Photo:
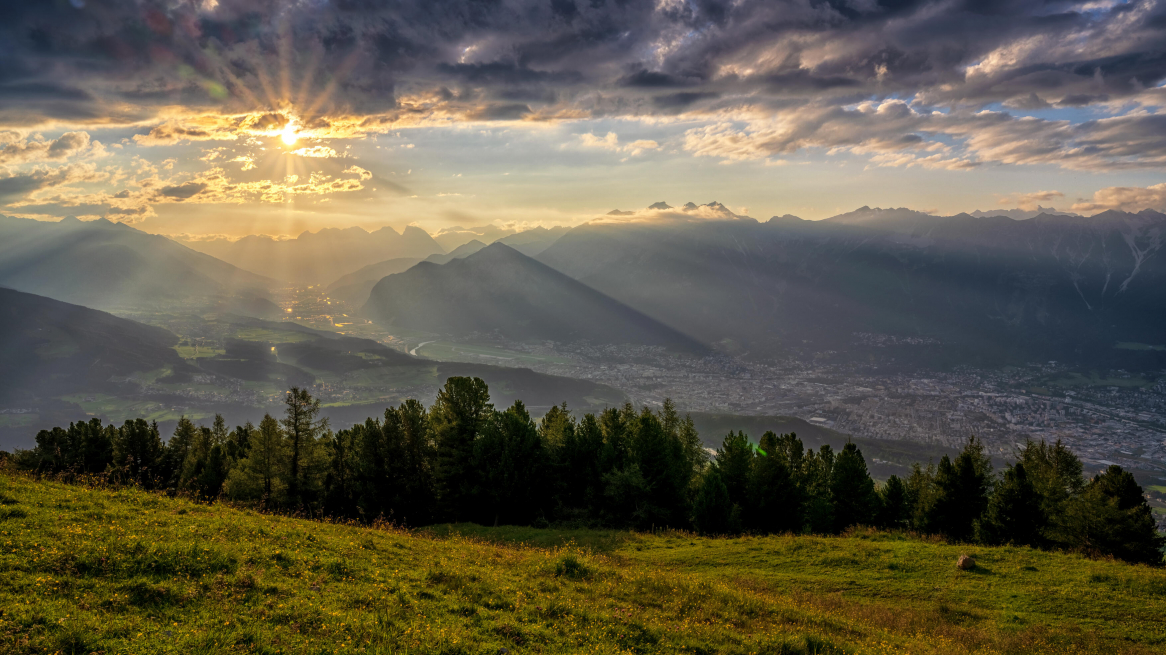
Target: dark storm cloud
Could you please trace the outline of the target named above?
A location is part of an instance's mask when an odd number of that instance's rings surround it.
[[[625,111],[674,110],[689,95],[660,96],[654,90],[683,87],[687,93],[826,96],[840,91],[881,95],[923,93],[934,103],[985,103],[1039,97],[1039,101],[1073,105],[1133,94],[1166,78],[1166,11],[1157,0],[1139,0],[1110,7],[1071,1],[969,2],[812,0],[402,0],[390,3],[349,0],[288,3],[271,0],[204,0],[166,3],[89,0],[80,8],[58,0],[6,2],[0,12],[0,38],[12,63],[0,79],[0,98],[17,96],[26,111],[39,107],[51,118],[84,117],[114,98],[150,105],[199,102],[241,111],[275,105],[284,93],[328,111],[371,113],[396,110],[401,95],[447,87],[457,94],[474,87],[501,98],[515,86],[567,104],[596,91],[626,97]]]
[[[108,123],[153,121],[136,139],[142,145],[231,138],[238,129],[271,130],[295,115],[303,128],[349,134],[435,120],[495,121],[699,115],[796,125],[797,130],[753,124],[748,130],[719,126],[688,135],[695,151],[746,157],[817,144],[895,151],[924,147],[920,135],[951,130],[970,142],[976,135],[959,131],[968,121],[931,119],[932,108],[968,113],[995,105],[1018,111],[1146,102],[1166,77],[1166,0],[1118,2],[1063,0],[533,0],[307,0],[293,4],[280,0],[84,0],[35,0],[0,4],[0,125],[28,126],[47,121]],[[991,124],[996,133],[1029,129],[1043,137],[1020,162],[1058,156],[1089,131],[1128,133],[1140,124],[1129,120],[1125,127],[1070,130],[1059,124]],[[921,113],[899,116],[842,110],[869,101],[904,100]],[[202,115],[268,114],[269,124],[181,120],[175,108]],[[1090,153],[1127,150],[1125,140],[1111,148],[1099,143]],[[969,159],[941,159],[945,166],[968,167]],[[764,144],[750,143],[750,134],[764,134]]]

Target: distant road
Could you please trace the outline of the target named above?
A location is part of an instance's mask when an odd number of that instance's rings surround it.
[[[410,351],[410,355],[417,356],[417,351],[419,348],[431,343],[433,343],[436,341],[429,341],[421,343]]]

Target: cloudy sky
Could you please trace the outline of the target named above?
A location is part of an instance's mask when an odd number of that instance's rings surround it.
[[[3,0],[0,4],[0,214],[52,220],[68,215],[130,222],[149,232],[195,235],[290,234],[321,227],[418,225],[432,232],[459,224],[575,224],[614,209],[637,209],[654,202],[719,201],[735,212],[763,219],[786,213],[817,219],[870,204],[949,213],[1042,205],[1089,214],[1108,209],[1166,208],[1166,0],[1095,1],[727,0],[86,0]]]

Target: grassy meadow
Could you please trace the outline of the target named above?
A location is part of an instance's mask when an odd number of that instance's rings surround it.
[[[0,471],[0,653],[774,653],[923,653],[1160,653],[1166,651],[1166,571],[1025,548],[968,547],[860,529],[842,537],[781,536],[710,539],[684,533],[636,534],[616,531],[446,526],[416,531],[322,523],[164,497],[131,489],[94,488],[40,481]],[[960,572],[954,562],[965,552],[977,558],[978,568]]]

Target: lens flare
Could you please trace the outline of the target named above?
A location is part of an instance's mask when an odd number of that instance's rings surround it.
[[[282,130],[280,137],[286,145],[291,146],[295,144],[299,137],[294,122],[289,122]]]

